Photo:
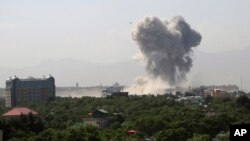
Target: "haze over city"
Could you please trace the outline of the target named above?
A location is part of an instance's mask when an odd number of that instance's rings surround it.
[[[89,0],[0,0],[0,141],[145,141],[249,141],[250,129],[250,23],[249,15],[250,9],[250,0],[237,1],[233,0],[199,0]]]
[[[0,47],[1,51],[0,60],[0,87],[4,87],[6,79],[10,76],[27,77],[31,75],[37,77],[44,75],[52,74],[56,79],[56,86],[74,86],[77,81],[81,86],[110,85],[117,81],[124,85],[131,85],[136,77],[146,73],[143,63],[133,61],[133,56],[139,52],[139,48],[130,35],[137,22],[148,16],[155,16],[166,20],[170,20],[175,16],[181,16],[191,25],[192,29],[198,31],[202,36],[201,44],[192,50],[193,66],[187,74],[187,78],[184,85],[189,86],[193,86],[219,84],[233,84],[240,85],[240,78],[242,77],[242,86],[244,90],[249,91],[250,87],[249,83],[250,55],[249,26],[250,21],[248,17],[249,9],[249,1],[212,1],[200,2],[195,0],[187,1],[162,1],[158,2],[145,0],[131,1],[109,1],[105,2],[95,1],[72,1],[74,2],[56,0],[50,1],[15,1],[0,1]]]

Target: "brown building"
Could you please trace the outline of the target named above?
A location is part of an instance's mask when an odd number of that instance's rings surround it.
[[[230,96],[230,94],[225,91],[223,91],[219,89],[213,89],[215,90],[211,91],[211,96],[217,98],[229,98]]]

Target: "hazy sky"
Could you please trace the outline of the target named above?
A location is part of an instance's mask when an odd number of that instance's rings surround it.
[[[30,0],[0,0],[0,67],[20,67],[34,65],[46,60],[57,60],[65,58],[71,58],[106,64],[128,60],[140,50],[135,45],[131,38],[131,32],[132,28],[137,21],[148,15],[158,16],[169,20],[176,15],[182,15],[192,27],[201,33],[203,37],[202,42],[198,49],[205,52],[218,52],[232,50],[236,50],[248,47],[250,44],[250,21],[249,17],[250,9],[250,1],[246,0],[237,1],[235,0],[209,0],[205,1],[197,0],[130,0],[123,1],[119,0],[44,0],[40,1]]]

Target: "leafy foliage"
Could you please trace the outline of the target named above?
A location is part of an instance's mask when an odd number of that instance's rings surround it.
[[[247,96],[240,97],[237,99],[220,99],[206,98],[207,106],[177,102],[173,99],[168,97],[168,95],[144,95],[142,96],[116,97],[110,98],[96,98],[92,97],[72,98],[56,98],[56,100],[43,105],[34,104],[26,105],[39,113],[39,116],[28,115],[17,118],[5,119],[2,117],[0,121],[0,130],[3,130],[4,140],[21,141],[65,141],[69,140],[82,141],[119,141],[142,140],[151,137],[157,139],[157,141],[163,141],[167,140],[182,141],[186,140],[191,141],[209,141],[223,131],[228,133],[230,124],[245,123],[250,123],[250,100]],[[100,107],[110,112],[110,126],[105,129],[101,129],[91,126],[83,126],[83,118],[88,118],[88,113],[92,111],[99,107]],[[128,136],[127,131],[132,129],[137,131],[136,135]],[[2,113],[9,109],[0,108]]]

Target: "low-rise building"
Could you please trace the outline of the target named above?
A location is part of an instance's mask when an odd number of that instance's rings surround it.
[[[204,95],[205,97],[210,96],[216,98],[226,98],[235,97],[235,93],[238,93],[236,92],[229,92],[222,90],[218,89],[215,89],[211,90],[204,90]]]
[[[215,90],[211,91],[211,97],[220,98],[227,98],[231,97],[231,95],[225,91],[219,90],[221,89],[213,89]]]
[[[197,104],[204,103],[204,101],[201,96],[189,96],[187,97],[181,97],[178,99],[177,100],[177,101],[181,101],[190,103]]]
[[[97,109],[91,113],[88,114],[89,118],[85,118],[83,119],[84,125],[92,125],[97,127],[101,129],[108,127],[110,123],[109,112],[103,109],[99,108]]]

